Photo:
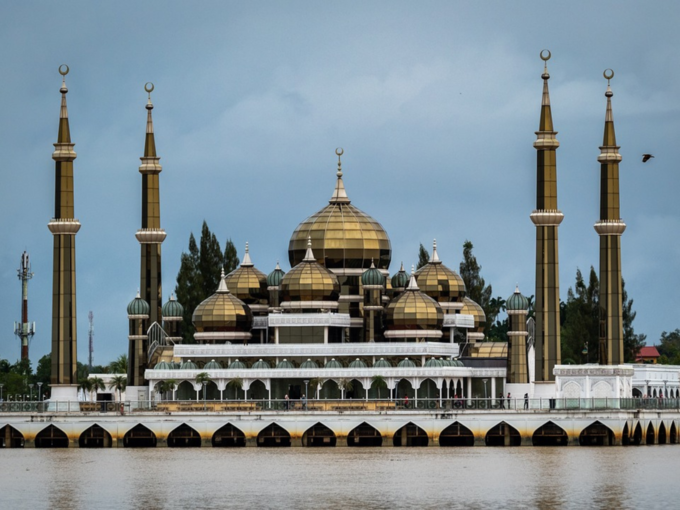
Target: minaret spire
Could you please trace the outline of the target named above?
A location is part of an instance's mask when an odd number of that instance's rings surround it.
[[[141,264],[140,279],[141,297],[150,305],[149,318],[149,324],[156,322],[161,323],[162,294],[161,245],[167,235],[161,227],[160,216],[160,198],[159,175],[162,170],[156,150],[152,112],[154,106],[151,100],[151,93],[154,89],[153,83],[147,82],[144,87],[148,95],[148,100],[146,105],[147,117],[144,152],[139,170],[142,175],[142,206],[141,229],[137,231],[136,237],[141,246]]]
[[[69,72],[69,66],[63,65],[58,68],[63,79],[60,93],[62,94],[57,142],[52,157],[55,162],[55,210],[53,219],[47,225],[53,236],[54,249],[53,262],[52,340],[51,348],[52,366],[51,374],[52,400],[77,400],[77,345],[75,247],[75,237],[81,225],[74,217],[73,165],[76,155],[74,145],[71,141],[66,96],[68,92],[65,82],[65,77]]]
[[[535,333],[536,363],[536,381],[554,381],[553,367],[561,362],[561,353],[559,301],[558,225],[563,221],[563,214],[558,210],[557,193],[556,150],[559,146],[553,126],[548,81],[550,77],[547,67],[547,62],[551,57],[550,51],[544,49],[539,55],[544,62],[543,87],[539,128],[534,146],[537,151],[537,181],[536,208],[529,217],[536,226],[536,286],[535,295],[536,335]]]
[[[335,152],[338,157],[338,166],[336,187],[329,203],[334,204],[349,204],[350,200],[347,195],[342,178],[343,174],[342,169],[341,157],[344,153],[344,150],[341,148],[337,148]]]
[[[610,84],[615,72],[608,68],[603,74],[608,83],[605,95],[607,99],[603,143],[598,161],[601,169],[600,188],[600,220],[593,226],[600,237],[600,287],[599,294],[600,316],[600,336],[598,352],[599,364],[612,365],[624,363],[622,307],[621,248],[621,236],[627,226],[620,217],[619,182],[619,164],[622,159],[616,141],[611,100],[613,94]]]

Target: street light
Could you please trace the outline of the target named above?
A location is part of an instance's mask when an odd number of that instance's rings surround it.
[[[308,391],[308,386],[309,380],[304,380],[305,386],[305,399],[307,399]]]
[[[42,401],[42,394],[41,387],[43,383],[42,382],[38,382],[37,385],[38,385],[39,397],[39,401]]]
[[[206,409],[206,395],[207,385],[207,381],[203,381],[202,384],[203,388],[204,406],[204,412]]]

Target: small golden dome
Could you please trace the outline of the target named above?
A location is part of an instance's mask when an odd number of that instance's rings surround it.
[[[412,275],[409,285],[405,291],[400,294],[389,303],[385,313],[386,336],[389,337],[389,330],[432,330],[441,332],[444,315],[442,309],[435,300],[420,291],[414,277]],[[418,336],[416,332],[413,336]]]
[[[313,250],[319,263],[330,269],[369,269],[373,259],[377,268],[388,269],[391,258],[391,244],[388,236],[382,225],[373,218],[351,204],[346,194],[342,178],[341,165],[339,161],[336,188],[328,205],[302,222],[294,231],[289,242],[289,259],[292,268],[300,263],[306,255],[307,241],[311,236]],[[339,157],[343,152],[336,151]]]
[[[466,294],[465,284],[461,276],[443,264],[438,256],[435,239],[433,246],[433,251],[431,261],[414,273],[420,290],[440,303],[453,302],[461,302]]]
[[[336,276],[323,266],[316,262],[311,246],[312,242],[309,239],[305,258],[288,272],[284,276],[280,285],[281,289],[282,301],[338,301],[340,287]]]
[[[192,320],[197,332],[248,332],[252,329],[253,317],[250,308],[242,301],[232,295],[228,289],[224,273],[216,292],[197,306],[192,315]]]
[[[474,318],[474,325],[473,332],[483,333],[485,328],[486,322],[486,317],[483,308],[478,304],[474,301],[468,297],[464,297],[463,300],[464,305],[460,312],[461,314],[472,315]]]
[[[266,301],[268,298],[266,275],[253,266],[249,253],[249,247],[247,242],[245,252],[244,258],[239,267],[226,276],[226,282],[231,294],[247,304],[261,303]]]

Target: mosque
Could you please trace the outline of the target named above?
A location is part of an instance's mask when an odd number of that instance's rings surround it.
[[[228,275],[222,274],[217,291],[193,309],[194,343],[184,344],[179,334],[184,306],[172,297],[163,304],[161,282],[161,247],[166,235],[160,223],[160,158],[156,153],[150,82],[144,87],[148,94],[145,146],[139,169],[142,179],[142,219],[136,237],[140,244],[140,291],[127,307],[129,326],[128,401],[190,400],[282,402],[304,398],[324,400],[406,400],[432,407],[454,398],[495,398],[506,393],[540,395],[585,395],[630,396],[631,387],[618,381],[593,393],[581,382],[569,380],[569,369],[560,365],[558,229],[563,217],[557,206],[556,132],[552,124],[547,65],[551,53],[544,50],[543,92],[537,140],[537,204],[530,217],[536,228],[536,258],[535,319],[527,319],[529,303],[517,288],[506,301],[510,324],[509,343],[484,341],[485,314],[481,306],[467,297],[464,280],[440,258],[435,240],[430,262],[409,274],[403,266],[390,274],[392,259],[390,239],[382,225],[351,202],[343,180],[342,149],[337,149],[337,173],[329,204],[302,221],[291,233],[288,250],[290,269],[287,273],[278,264],[266,274],[255,266],[247,242],[240,266]],[[75,400],[75,236],[81,226],[73,212],[73,162],[76,157],[70,137],[65,78],[69,68],[62,66],[62,101],[58,141],[55,145],[56,183],[55,217],[49,222],[55,245],[52,357],[52,399]],[[614,71],[604,72],[608,83],[604,138],[601,148],[601,215],[594,227],[600,238],[601,326],[599,365],[615,367],[623,363],[620,238],[626,228],[619,216],[618,165],[621,159],[615,137],[609,82]]]

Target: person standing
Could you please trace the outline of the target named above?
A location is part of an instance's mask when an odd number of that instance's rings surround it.
[[[511,394],[509,391],[507,395],[507,400],[508,408],[509,410],[512,406],[511,405]]]
[[[285,410],[289,410],[289,398],[288,394],[285,394],[284,399],[284,408]]]
[[[528,410],[529,404],[529,398],[528,393],[525,393],[524,398],[524,409],[527,410]]]

